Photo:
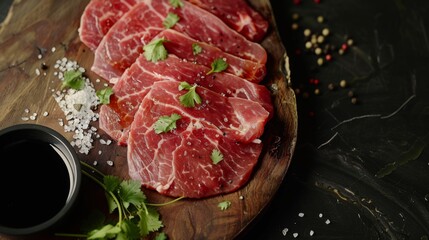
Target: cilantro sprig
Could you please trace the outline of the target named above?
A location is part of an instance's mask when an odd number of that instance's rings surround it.
[[[213,163],[214,164],[216,165],[217,164],[221,161],[223,160],[223,155],[219,150],[215,149],[213,149],[211,153],[210,157]]]
[[[211,64],[211,69],[210,71],[206,73],[208,75],[212,73],[218,73],[223,71],[227,69],[228,65],[228,64],[225,60],[221,58],[216,58]]]
[[[110,222],[98,228],[91,230],[86,234],[71,234],[57,233],[56,236],[77,237],[91,239],[127,239],[131,240],[144,238],[152,232],[158,232],[161,240],[166,238],[166,234],[158,231],[164,226],[155,207],[167,205],[175,202],[183,198],[177,198],[167,203],[155,204],[148,203],[145,195],[141,189],[141,182],[134,180],[122,180],[115,176],[109,175],[105,175],[98,170],[81,160],[82,169],[82,173],[91,179],[105,190],[110,213],[118,212],[118,220],[116,224]]]
[[[177,14],[170,12],[169,12],[167,16],[166,17],[163,22],[163,26],[167,29],[169,29],[173,27],[180,19],[180,18]]]
[[[110,102],[110,97],[113,93],[113,89],[110,87],[106,87],[106,88],[98,90],[96,93],[96,95],[98,98],[101,104],[109,104]]]
[[[163,43],[167,41],[167,40],[163,38],[158,38],[160,39],[155,39],[143,47],[144,53],[143,53],[145,57],[148,61],[156,62],[160,60],[164,60],[168,57],[168,53],[166,49],[163,44]]]
[[[180,96],[179,99],[181,104],[186,107],[195,107],[195,103],[197,104],[201,104],[202,102],[201,98],[196,91],[196,89],[197,85],[193,85],[193,86],[186,82],[181,82],[179,85],[179,90],[185,90],[189,91],[185,94]]]
[[[198,43],[193,43],[192,46],[193,55],[197,55],[201,53],[203,49],[202,48]]]
[[[173,113],[169,116],[161,116],[154,124],[154,130],[156,134],[165,133],[173,130],[176,129],[176,124],[177,120],[181,119],[181,117],[179,114]]]
[[[221,208],[219,209],[223,211],[228,209],[231,205],[232,203],[230,201],[226,200],[227,201],[223,201],[218,204],[218,207]]]
[[[184,6],[184,3],[180,0],[171,0],[169,1],[170,3],[173,7],[174,8],[180,8]]]
[[[85,86],[85,81],[82,75],[82,72],[77,70],[71,70],[64,72],[64,79],[62,84],[61,89],[63,89],[67,87],[77,90],[82,90]]]

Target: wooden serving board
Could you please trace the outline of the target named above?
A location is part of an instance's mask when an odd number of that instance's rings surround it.
[[[22,123],[35,123],[53,128],[71,140],[73,133],[66,133],[58,123],[58,119],[64,119],[63,113],[52,96],[52,89],[56,90],[60,89],[60,82],[54,75],[54,67],[55,61],[64,57],[77,61],[79,65],[85,68],[96,89],[104,88],[103,83],[96,83],[97,76],[89,70],[93,60],[93,53],[80,42],[77,30],[80,23],[80,17],[89,0],[43,0],[15,0],[6,19],[0,27],[0,128]],[[287,68],[287,59],[284,48],[275,30],[275,24],[270,5],[269,0],[252,0],[249,2],[271,22],[270,32],[262,43],[268,53],[268,74],[263,83],[272,90],[275,109],[275,116],[268,124],[262,138],[264,149],[251,179],[243,188],[236,192],[220,196],[199,200],[182,200],[174,204],[159,208],[164,225],[164,230],[171,239],[232,239],[240,236],[249,225],[268,204],[281,184],[291,160],[297,136],[297,122],[296,103],[294,93],[288,86],[290,80]],[[89,163],[98,160],[97,168],[106,174],[114,174],[128,179],[128,172],[126,160],[126,148],[112,144],[108,146],[102,145],[97,141],[92,151],[87,155],[80,154],[81,159]],[[85,206],[105,205],[104,195],[101,189],[85,180],[79,201],[94,203]],[[67,222],[73,225],[84,221],[88,212],[79,206],[76,210],[80,214],[72,214]],[[165,202],[171,199],[149,190],[144,190],[150,202]],[[217,205],[224,200],[232,201],[231,208],[222,212]],[[30,115],[37,112],[37,120],[23,121],[21,117]],[[102,139],[108,139],[107,135],[99,130]],[[107,165],[108,159],[114,162],[114,167]],[[41,70],[43,62],[49,69]],[[12,237],[0,236],[1,240],[9,239]],[[37,57],[40,53],[44,54],[41,60]],[[36,69],[41,71],[40,75],[36,75]],[[46,111],[49,116],[41,116]],[[25,113],[25,108],[31,112]],[[55,52],[51,51],[54,46]]]

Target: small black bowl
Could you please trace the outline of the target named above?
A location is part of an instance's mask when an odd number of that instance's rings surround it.
[[[44,126],[33,124],[19,124],[0,130],[0,187],[1,191],[0,204],[0,233],[8,235],[28,235],[44,231],[57,225],[68,213],[76,201],[81,186],[81,171],[80,162],[74,149],[64,137],[53,129]]]

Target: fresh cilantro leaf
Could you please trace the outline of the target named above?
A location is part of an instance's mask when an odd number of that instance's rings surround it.
[[[170,3],[173,7],[174,8],[180,8],[184,6],[183,2],[180,0],[171,0],[169,1]]]
[[[159,213],[153,208],[148,207],[146,211],[142,209],[140,209],[137,213],[140,219],[138,223],[139,229],[140,227],[140,233],[142,237],[146,236],[151,232],[157,231],[164,226],[160,218]]]
[[[109,104],[110,102],[110,97],[113,93],[113,89],[110,87],[108,87],[97,91],[96,94],[101,104]]]
[[[176,121],[182,118],[181,117],[179,114],[178,114],[174,113],[169,116],[162,116],[155,122],[154,127],[155,133],[160,134],[160,133],[164,133],[174,130],[172,129],[176,129]]]
[[[100,229],[97,229],[90,232],[87,239],[109,239],[114,237],[119,233],[121,232],[121,228],[117,226],[114,226],[110,224],[106,225]]]
[[[158,231],[160,228],[164,227],[162,221],[160,220],[160,216],[156,209],[150,207],[146,210],[148,210],[148,214],[146,215],[147,219],[146,217],[147,222],[148,230],[152,232],[154,231]]]
[[[210,157],[213,162],[213,164],[217,164],[221,161],[223,160],[223,155],[219,150],[215,149],[213,149]]]
[[[106,188],[106,191],[113,192],[115,192],[119,185],[120,185],[121,181],[117,176],[109,175],[107,175],[103,177],[103,182]]]
[[[158,38],[160,39],[155,39],[143,47],[144,53],[143,53],[147,61],[157,62],[159,60],[165,60],[168,56],[167,50],[165,48],[163,44],[163,43],[167,41],[163,38]]]
[[[197,43],[193,43],[192,45],[193,55],[197,55],[201,53],[202,51],[202,47]]]
[[[82,75],[82,72],[81,72],[77,70],[69,70],[64,73],[64,79],[61,87],[62,89],[66,87],[68,87],[77,90],[82,90],[85,86],[85,81]]]
[[[136,239],[140,239],[140,232],[139,228],[136,224],[129,220],[124,220],[121,224],[120,228],[121,228],[122,231],[118,235],[116,239],[122,239],[127,240]]]
[[[180,19],[180,17],[176,14],[169,12],[167,16],[164,20],[163,22],[163,26],[167,29],[169,29],[173,27]]]
[[[119,196],[125,208],[128,209],[129,205],[131,204],[138,208],[139,207],[141,207],[146,198],[141,189],[141,184],[139,181],[133,180],[129,180],[121,182],[119,190]]]
[[[213,61],[211,65],[212,68],[211,69],[207,74],[208,75],[212,73],[216,73],[221,72],[227,69],[228,65],[228,63],[224,60],[222,58],[218,58]]]
[[[155,238],[155,240],[167,240],[167,236],[164,232],[160,232],[162,233],[157,234]]]
[[[223,211],[227,209],[231,206],[231,202],[229,201],[222,201],[224,202],[220,202],[218,205],[219,208]]]
[[[196,85],[192,86],[189,83],[185,82],[181,82],[179,85],[179,90],[187,90],[189,91],[185,94],[180,96],[179,99],[181,104],[186,107],[195,107],[195,103],[200,104],[201,104],[202,101],[201,98],[196,91]]]

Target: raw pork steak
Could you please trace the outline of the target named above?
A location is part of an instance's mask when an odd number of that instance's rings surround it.
[[[103,105],[100,110],[100,127],[121,145],[126,145],[129,127],[134,119],[134,115],[137,110],[140,103],[155,82],[164,80],[177,81],[185,81],[191,84],[197,84],[228,97],[237,97],[253,101],[258,103],[266,109],[271,115],[273,110],[270,93],[265,86],[255,84],[227,73],[217,73],[205,75],[210,69],[204,66],[181,60],[174,55],[170,55],[166,60],[155,62],[157,63],[147,61],[144,56],[140,56],[134,64],[128,69],[127,69],[118,82],[113,88],[114,94],[109,105]]]
[[[234,114],[244,122],[253,123],[255,122],[253,109],[249,109],[243,105],[227,101],[236,99],[219,100],[222,95],[214,95],[208,90],[201,89],[200,93],[203,101],[208,102],[205,106],[200,106],[199,109],[183,110],[176,100],[181,93],[177,88],[177,83],[170,81],[162,81],[154,84],[151,90],[146,96],[142,102],[130,130],[128,150],[128,164],[130,176],[134,179],[141,180],[144,186],[154,189],[163,194],[176,197],[181,196],[193,198],[207,197],[236,190],[248,180],[260,154],[262,145],[255,142],[243,143],[237,140],[242,137],[235,134],[226,134],[223,127],[231,120]],[[170,132],[157,134],[154,130],[154,123],[162,116],[170,116],[173,112],[182,116],[176,123],[177,128]],[[221,123],[208,121],[209,118],[216,118],[210,114],[209,108],[216,105],[221,100],[224,108],[232,109],[234,113],[227,114],[228,121]],[[210,157],[214,149],[223,154],[223,159],[216,165]],[[222,109],[211,114],[222,115]],[[241,101],[247,100],[237,99]]]
[[[174,9],[170,4],[168,0],[147,0],[137,4],[127,13],[118,20],[105,36],[96,50],[95,55],[94,63],[91,69],[100,76],[114,83],[126,69],[130,66],[143,51],[143,46],[151,41],[154,36],[164,30],[163,22],[169,13],[173,13],[179,16],[180,20],[174,25],[173,29],[182,32],[199,41],[208,43],[216,46],[224,51],[242,58],[265,64],[267,57],[266,52],[262,46],[248,40],[238,33],[230,28],[218,18],[210,13],[192,4],[185,2],[183,7]]]

